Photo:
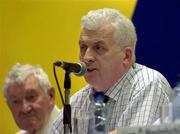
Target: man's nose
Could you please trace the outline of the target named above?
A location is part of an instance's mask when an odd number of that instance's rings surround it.
[[[89,48],[88,48],[84,54],[82,58],[83,58],[83,60],[85,63],[92,62],[95,60],[95,55],[93,51]]]
[[[22,111],[23,113],[27,113],[32,110],[30,109],[32,108],[30,103],[28,101],[24,100],[22,104],[21,112]]]

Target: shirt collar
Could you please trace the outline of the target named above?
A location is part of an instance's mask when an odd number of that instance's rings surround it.
[[[122,88],[128,87],[127,86],[131,83],[130,79],[133,78],[131,77],[135,75],[135,68],[137,72],[138,71],[137,68],[138,68],[138,64],[136,63],[134,63],[130,68],[127,73],[126,73],[118,80],[117,81],[109,90],[106,90],[108,91],[104,94],[106,95],[111,99],[115,100],[116,101],[118,100],[119,96],[120,92],[121,94]],[[89,87],[90,91],[89,89],[90,98],[92,101],[93,94],[94,90],[93,92],[93,88],[90,84]]]

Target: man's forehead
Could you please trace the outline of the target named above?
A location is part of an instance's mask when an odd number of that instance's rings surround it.
[[[38,81],[38,79],[33,75],[35,74],[30,74],[26,77],[25,82],[28,81]]]
[[[103,28],[95,30],[82,29],[82,31],[80,35],[80,40],[84,40],[88,39],[99,40],[106,38],[112,38],[114,33],[114,29],[112,26],[108,26]]]
[[[23,83],[25,87],[28,86],[28,87],[31,86],[29,87],[33,86],[32,87],[36,86],[40,86],[40,82],[38,78],[37,78],[32,74],[33,75],[29,75],[25,80]]]
[[[9,86],[8,91],[11,92],[13,91],[16,92],[20,91],[21,93],[26,92],[34,92],[40,89],[38,85],[37,87],[35,86],[31,86],[33,85],[27,86],[24,85],[26,84],[21,84],[17,83],[19,84],[14,84]]]
[[[13,91],[18,91],[19,90],[29,92],[35,91],[41,88],[40,85],[39,81],[35,76],[31,75],[29,75],[23,82],[19,82],[18,84],[18,82],[11,84],[10,85],[8,89],[8,90],[12,92]]]

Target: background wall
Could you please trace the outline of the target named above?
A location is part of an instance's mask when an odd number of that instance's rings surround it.
[[[126,15],[131,18],[134,8],[136,4],[136,0],[0,0],[0,62],[1,60],[0,69],[0,84],[1,90],[3,87],[3,81],[8,71],[16,62],[25,63],[36,64],[40,64],[48,74],[50,79],[52,83],[56,89],[56,102],[59,107],[62,107],[56,84],[54,79],[53,72],[53,68],[52,63],[58,60],[73,62],[78,62],[78,55],[79,51],[78,46],[78,42],[80,30],[80,24],[81,16],[87,13],[88,10],[93,9],[105,7],[111,7],[116,8],[120,10]],[[0,133],[5,134],[14,134],[18,129],[7,106],[4,98],[1,91],[0,93]],[[83,78],[75,77],[73,74],[71,75],[72,81],[71,95],[86,84]],[[63,90],[64,72],[62,69],[58,69],[57,73],[61,87],[62,92]]]

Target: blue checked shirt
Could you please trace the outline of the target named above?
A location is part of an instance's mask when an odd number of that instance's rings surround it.
[[[135,63],[124,76],[115,83],[105,94],[109,96],[109,100],[106,104],[108,108],[108,127],[109,131],[113,130],[119,127],[132,126],[139,126],[152,125],[160,116],[160,108],[162,104],[167,104],[170,102],[170,98],[172,94],[172,91],[170,86],[166,79],[158,72],[143,65]],[[89,85],[80,90],[71,97],[72,117],[72,125],[73,131],[78,124],[78,130],[82,131],[77,134],[88,134],[88,125],[89,121],[83,121],[75,122],[76,118],[86,119],[91,111],[91,105],[93,101],[92,97],[93,91],[92,87]],[[64,134],[63,119],[63,114],[61,109],[61,113],[54,124],[49,134]]]

